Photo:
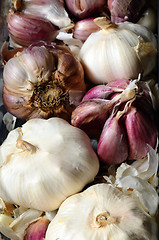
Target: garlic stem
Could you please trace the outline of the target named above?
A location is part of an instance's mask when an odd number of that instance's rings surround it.
[[[37,148],[35,148],[37,147],[28,142],[24,140],[18,139],[17,140],[16,147],[24,151],[30,152],[31,153],[35,153]]]
[[[95,24],[101,28],[102,29],[106,30],[111,27],[114,28],[118,27],[117,26],[115,23],[111,22],[108,18],[104,17],[98,17],[93,20]]]

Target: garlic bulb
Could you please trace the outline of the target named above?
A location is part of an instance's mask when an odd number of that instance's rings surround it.
[[[81,61],[84,67],[86,75],[90,81],[96,84],[104,83],[112,81],[118,79],[132,79],[137,78],[139,73],[143,72],[144,76],[148,74],[153,70],[156,65],[157,43],[156,39],[153,33],[145,27],[140,25],[127,22],[116,24],[110,23],[112,22],[107,22],[105,18],[101,17],[94,20],[96,24],[100,26],[101,30],[91,34],[84,43],[81,49],[80,54]]]
[[[74,195],[66,199],[61,205],[57,214],[48,227],[45,238],[47,240],[65,239],[66,240],[93,240],[91,239],[100,240],[105,240],[103,239],[111,240],[115,239],[122,240],[135,240],[139,239],[146,240],[157,240],[156,231],[156,227],[150,215],[146,214],[137,199],[131,197],[123,193],[122,191],[107,184],[102,183],[93,185],[82,192]]]
[[[74,57],[69,48],[65,45],[59,45],[55,43],[42,42],[32,45],[20,52],[19,52],[6,63],[4,67],[3,77],[4,81],[3,94],[3,101],[6,108],[11,114],[19,118],[27,119],[36,117],[45,118],[53,116],[61,117],[69,120],[71,112],[74,108],[73,95],[76,102],[78,95],[80,101],[81,95],[85,91],[86,87],[84,80],[84,73],[83,68],[79,61]]]
[[[88,137],[84,132],[79,129],[72,126],[64,120],[59,118],[50,118],[49,120],[41,119],[33,119],[29,120],[21,127],[17,128],[9,133],[7,138],[0,147],[0,197],[7,203],[11,203],[28,208],[32,208],[43,211],[51,211],[57,209],[65,198],[82,190],[85,185],[93,181],[99,169],[99,161],[91,145],[90,139]]]

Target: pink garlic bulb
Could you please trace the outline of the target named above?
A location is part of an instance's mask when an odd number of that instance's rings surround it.
[[[82,129],[92,138],[96,138],[98,142],[97,148],[97,152],[101,161],[108,164],[119,164],[127,159],[132,160],[136,160],[145,157],[149,150],[149,145],[154,148],[156,147],[157,139],[157,134],[156,115],[151,98],[151,93],[146,83],[138,79],[130,81],[122,79],[120,80],[113,81],[105,85],[99,85],[92,88],[85,94],[82,100],[72,113],[71,120],[71,124]]]

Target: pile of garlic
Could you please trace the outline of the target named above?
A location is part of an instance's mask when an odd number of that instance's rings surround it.
[[[3,120],[9,133],[7,137],[0,147],[0,233],[12,240],[106,240],[158,240],[159,215],[158,210],[159,203],[158,188],[159,183],[158,172],[159,163],[158,144],[158,130],[156,124],[156,112],[159,106],[158,94],[159,90],[156,78],[157,48],[155,8],[152,3],[148,3],[144,0],[140,2],[113,0],[108,1],[82,0],[44,0],[13,0],[8,14],[7,23],[9,38],[9,43],[4,43],[2,48],[3,76],[3,103],[8,111]],[[20,127],[16,127],[16,118],[26,121]],[[130,154],[131,145],[136,140],[132,147],[135,154]],[[137,15],[133,19],[134,9],[138,9]],[[126,136],[124,122],[129,132]],[[131,144],[127,141],[132,133]],[[102,154],[99,152],[102,143]],[[101,154],[105,155],[104,162]],[[104,153],[107,146],[107,154]]]

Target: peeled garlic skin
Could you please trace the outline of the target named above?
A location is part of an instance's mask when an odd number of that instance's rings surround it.
[[[116,188],[115,188],[108,184],[97,184],[93,185],[82,192],[74,195],[66,199],[61,205],[55,217],[51,222],[48,227],[45,238],[47,240],[54,240],[58,239],[63,240],[116,240],[135,240],[139,239],[146,240],[157,240],[155,226],[155,224],[149,215],[145,212],[140,204],[136,199],[124,194],[123,192]]]
[[[8,19],[8,31],[12,42],[19,45],[20,46],[28,46],[31,44],[41,40],[46,41],[54,41],[58,33],[58,27],[57,27],[50,22],[40,17],[37,17],[17,12],[13,12],[15,13],[10,13]]]
[[[69,123],[62,119],[54,117],[47,120],[41,119],[35,119],[29,120],[20,128],[18,128],[10,132],[7,138],[0,147],[0,197],[7,203],[12,203],[23,207],[36,209],[42,211],[51,211],[57,209],[63,200],[69,196],[82,190],[85,185],[93,181],[99,170],[99,161],[91,145],[90,139],[88,137],[83,131],[70,125]]]
[[[148,115],[145,115],[144,112],[139,110],[134,107],[131,107],[130,111],[125,115],[125,124],[129,146],[129,154],[128,159],[140,159],[146,156],[146,155],[149,151],[149,145],[155,148],[157,141],[157,129],[155,124]]]
[[[63,45],[62,46],[55,43],[51,43],[40,41],[34,45],[30,45],[21,52],[19,52],[5,64],[3,75],[4,82],[3,95],[3,101],[7,110],[15,116],[19,118],[29,119],[34,117],[45,118],[56,116],[64,118],[68,120],[73,109],[73,107],[69,101],[69,91],[76,90],[80,93],[85,91],[86,87],[84,80],[84,72],[81,63],[72,55],[67,46]]]
[[[112,118],[108,118],[106,121],[102,131],[100,137],[97,147],[97,152],[99,157],[101,161],[107,164],[118,164],[122,162],[127,159],[128,155],[128,145],[125,131],[122,125],[120,120],[116,117]]]

